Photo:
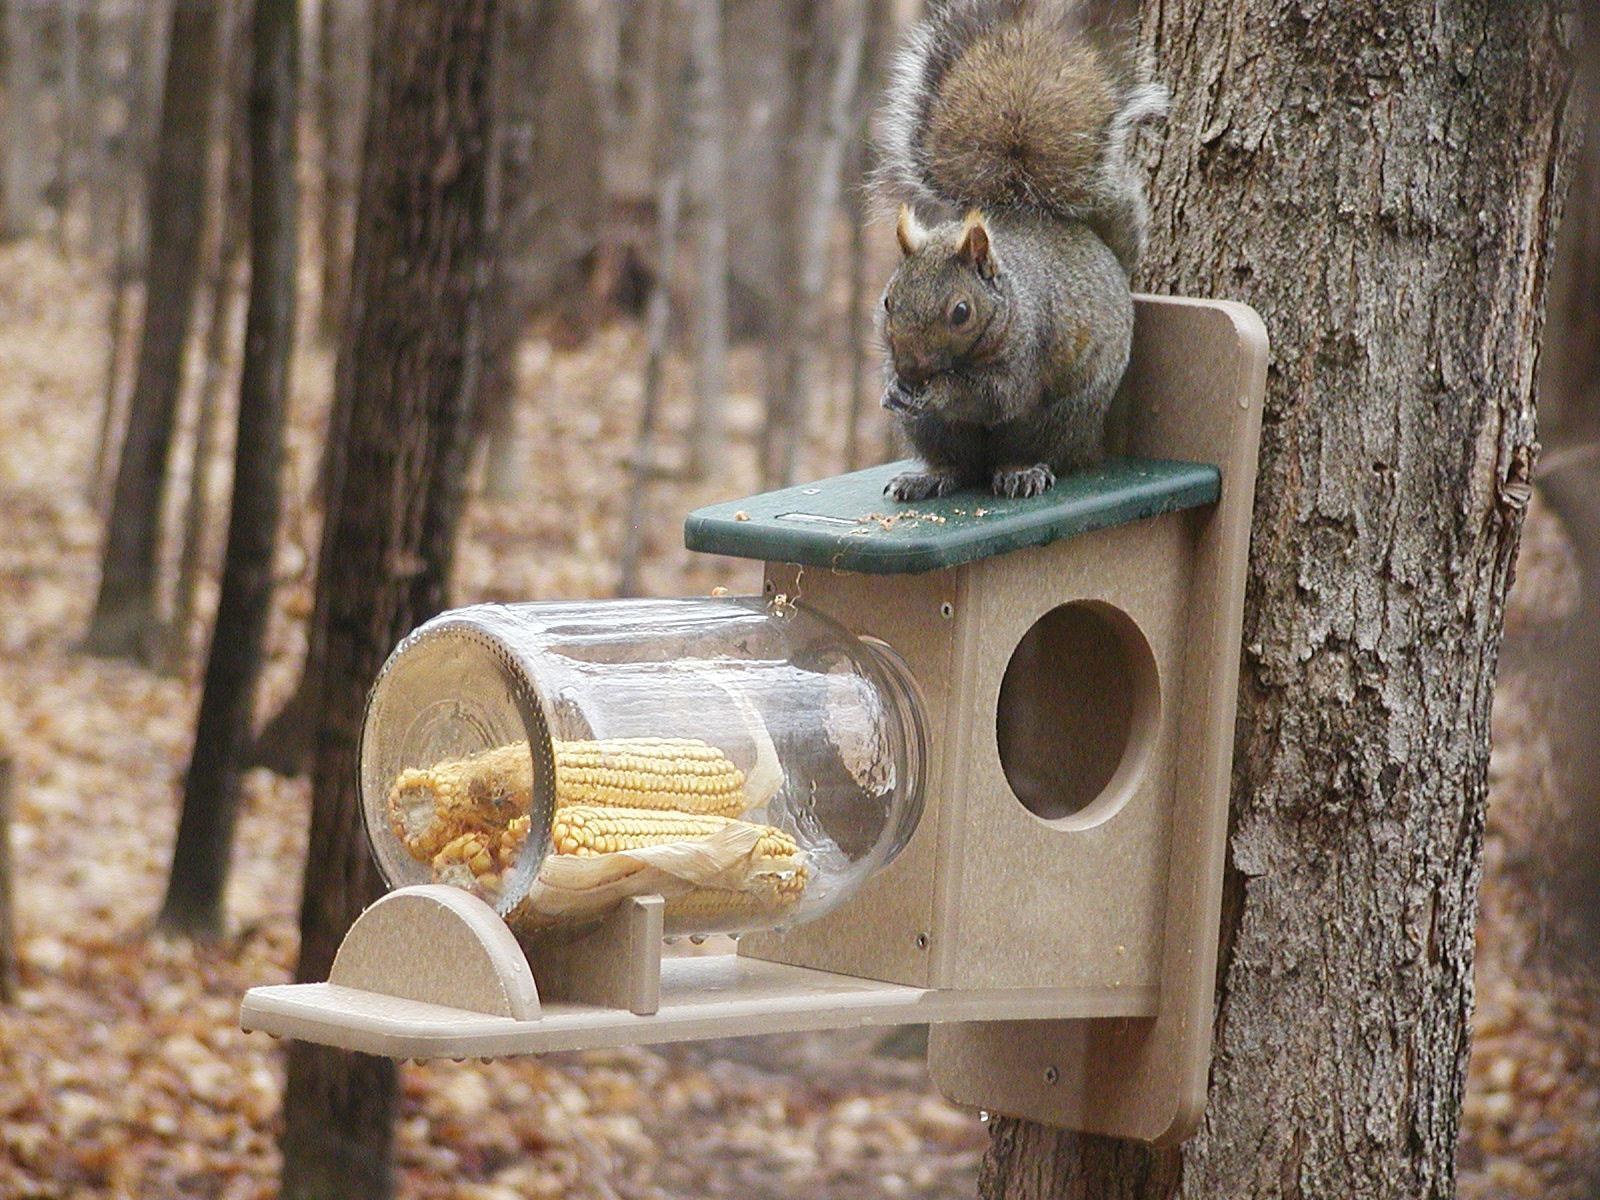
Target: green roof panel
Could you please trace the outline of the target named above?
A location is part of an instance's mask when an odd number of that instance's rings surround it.
[[[1215,503],[1220,491],[1220,471],[1208,464],[1134,458],[1117,458],[1064,477],[1039,498],[1007,499],[974,489],[920,503],[900,503],[883,496],[885,482],[912,463],[892,463],[817,482],[708,506],[689,514],[685,528],[686,546],[694,551],[876,574],[915,573],[940,569],[1169,512]]]

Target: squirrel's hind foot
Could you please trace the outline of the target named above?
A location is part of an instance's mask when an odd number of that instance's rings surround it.
[[[1055,475],[1048,465],[1040,463],[1028,467],[1002,468],[993,473],[992,488],[994,495],[1011,498],[1026,498],[1039,495],[1051,488],[1055,482]]]
[[[906,472],[896,476],[884,487],[885,494],[896,501],[907,502],[917,502],[950,494],[959,488],[960,481],[954,474],[944,471],[931,470]]]

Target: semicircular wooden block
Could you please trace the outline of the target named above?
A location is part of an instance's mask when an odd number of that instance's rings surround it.
[[[537,989],[525,956],[510,930],[489,905],[462,889],[436,884],[405,887],[385,895],[364,911],[345,936],[330,971],[329,984],[518,1020],[535,1020],[541,1015]]]

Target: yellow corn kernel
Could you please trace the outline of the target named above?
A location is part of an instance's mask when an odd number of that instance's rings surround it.
[[[656,809],[734,817],[746,810],[745,777],[723,751],[697,739],[667,738],[618,738],[613,740],[554,742],[557,805],[601,805],[640,809]]]
[[[715,927],[729,928],[746,922],[776,920],[804,894],[804,879],[803,872],[798,876],[799,886],[771,889],[742,890],[706,887],[698,888],[667,900],[664,911],[664,918],[685,928],[696,928],[708,932]]]
[[[555,853],[586,856],[630,850],[708,836],[726,827],[729,819],[710,815],[683,813],[653,809],[604,807],[592,805],[568,805],[557,809],[552,829],[552,848]]]
[[[431,859],[435,881],[471,889],[484,890],[490,886],[486,881],[492,879],[494,888],[498,886],[500,866],[494,855],[492,835],[473,833],[461,834],[447,842]]]
[[[619,808],[587,805],[569,805],[557,810],[552,829],[552,850],[558,854],[589,856],[637,849],[710,836],[742,822],[712,814],[695,814],[652,809]],[[773,827],[757,826],[762,832],[751,855],[752,861],[763,866],[799,860],[798,846],[790,835]]]

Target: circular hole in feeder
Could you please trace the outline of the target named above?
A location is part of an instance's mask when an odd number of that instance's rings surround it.
[[[1064,604],[1044,614],[1025,634],[1011,656],[1001,684],[996,715],[996,733],[1001,764],[1013,793],[1031,813],[1068,828],[1085,829],[1113,815],[1130,797],[1155,740],[1160,702],[1158,673],[1153,653],[1136,623],[1123,611],[1099,601]]]

